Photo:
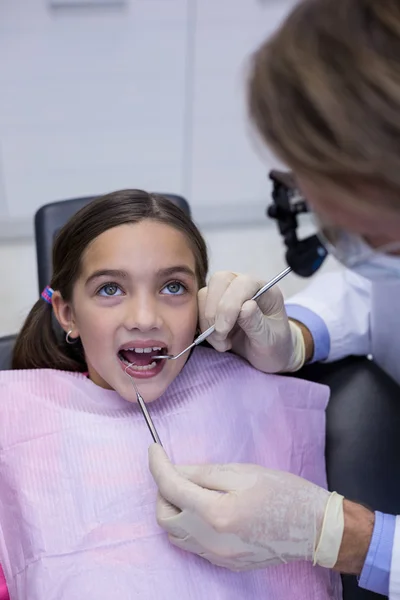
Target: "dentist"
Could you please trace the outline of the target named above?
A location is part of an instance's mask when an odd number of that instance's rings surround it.
[[[290,167],[304,196],[314,211],[320,233],[331,252],[351,270],[317,277],[310,287],[285,307],[281,292],[275,288],[256,302],[245,302],[262,283],[238,274],[218,273],[199,297],[202,328],[216,321],[216,333],[208,340],[220,351],[231,349],[265,372],[288,372],[297,370],[307,361],[338,359],[347,355],[373,353],[376,361],[400,384],[400,0],[304,0],[295,8],[274,36],[261,46],[253,57],[249,82],[249,112],[261,139]],[[376,513],[287,473],[270,471],[255,465],[208,465],[200,467],[174,467],[159,446],[150,447],[150,468],[159,489],[158,522],[170,535],[171,542],[214,563],[235,570],[262,568],[285,561],[305,560],[346,573],[358,574],[360,587],[400,600],[400,517]],[[237,555],[230,550],[239,544],[244,550]]]

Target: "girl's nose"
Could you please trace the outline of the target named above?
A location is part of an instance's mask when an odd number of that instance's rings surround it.
[[[132,301],[127,303],[126,307],[125,326],[128,330],[137,329],[140,331],[145,332],[155,329],[159,329],[162,324],[162,317],[160,313],[158,304],[155,298],[144,294],[137,297],[135,297]]]

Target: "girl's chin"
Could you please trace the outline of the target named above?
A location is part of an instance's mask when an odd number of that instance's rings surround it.
[[[123,399],[133,404],[137,404],[137,397],[132,385],[125,385],[118,384],[114,386],[101,379],[101,380],[97,377],[88,377],[92,382],[100,388],[116,392]],[[139,391],[147,404],[156,401],[164,392],[166,388],[161,390],[159,389],[151,389],[147,385],[145,390],[143,385],[139,385],[135,382]]]
[[[161,386],[154,383],[152,385],[148,380],[144,385],[144,382],[135,380],[136,387],[143,398],[146,404],[150,404],[154,402],[160,398],[165,391],[167,386]],[[128,384],[128,387],[126,386],[122,389],[115,390],[127,401],[131,403],[137,404],[137,398],[135,390],[134,391],[133,386]]]
[[[137,398],[130,376],[125,373],[117,375],[113,373],[109,380],[115,380],[110,383],[101,377],[97,371],[89,370],[88,378],[96,385],[107,390],[114,391],[125,400],[131,403],[137,403]],[[164,393],[168,386],[167,382],[156,381],[156,377],[142,378],[134,376],[135,385],[147,404],[155,401]]]

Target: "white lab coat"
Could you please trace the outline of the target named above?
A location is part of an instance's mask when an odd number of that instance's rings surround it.
[[[372,355],[376,363],[400,384],[400,281],[384,283],[373,283],[347,270],[317,276],[307,289],[290,299],[290,303],[299,304],[312,310],[324,319],[330,333],[331,345],[328,361],[333,361],[349,355]],[[390,600],[400,600],[400,516],[397,521],[390,579]]]

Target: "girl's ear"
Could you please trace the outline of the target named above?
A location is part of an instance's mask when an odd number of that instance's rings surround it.
[[[58,322],[62,328],[66,332],[70,332],[70,337],[75,338],[79,337],[79,332],[76,325],[72,308],[70,304],[63,299],[59,291],[54,291],[52,298],[52,305],[54,314]]]

